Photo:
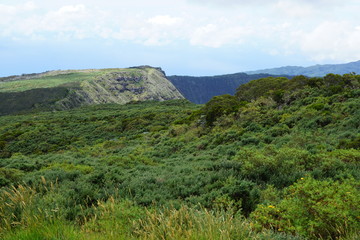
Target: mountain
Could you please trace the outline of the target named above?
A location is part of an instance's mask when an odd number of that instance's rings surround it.
[[[360,61],[350,63],[319,65],[308,67],[291,66],[215,76],[204,76],[200,77],[188,76],[166,76],[161,69],[148,66],[143,66],[124,69],[119,68],[113,69],[98,69],[78,70],[50,71],[38,74],[24,74],[20,76],[13,76],[0,78],[0,115],[9,114],[34,109],[50,109],[58,110],[69,109],[80,106],[107,103],[125,104],[134,101],[183,99],[184,97],[194,103],[203,104],[209,101],[212,97],[227,94],[234,95],[237,88],[241,85],[250,81],[271,76],[284,76],[288,78],[295,75],[318,76],[323,76],[329,73],[342,74],[353,72],[360,72]]]
[[[245,72],[248,74],[256,74],[265,73],[275,75],[293,75],[291,76],[299,75],[303,75],[311,77],[317,77],[324,76],[330,73],[339,74],[343,74],[355,72],[356,73],[360,73],[360,59],[359,61],[342,64],[334,64],[316,65],[307,67],[291,66],[287,66],[276,68],[267,69],[251,71]]]
[[[268,74],[256,74],[236,73],[232,74],[213,76],[196,77],[190,76],[167,76],[167,77],[187,99],[194,103],[201,104],[208,102],[212,97],[225,94],[229,94],[233,95],[238,87],[240,85],[256,79],[272,76]]]
[[[76,70],[58,71],[51,71],[39,74],[29,74],[25,75],[0,78],[0,115],[8,114],[33,109],[53,109],[58,110],[69,109],[80,106],[107,103],[113,103],[124,104],[134,101],[139,101],[154,100],[159,101],[175,99],[184,99],[182,95],[170,81],[166,79],[165,74],[160,68],[154,68],[147,66],[142,66],[125,69]]]

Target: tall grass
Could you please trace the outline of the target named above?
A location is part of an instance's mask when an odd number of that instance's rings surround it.
[[[251,222],[250,222],[240,215],[233,215],[233,211],[208,210],[204,208],[196,209],[183,205],[179,209],[167,208],[155,211],[147,210],[144,218],[134,221],[133,228],[133,234],[137,239],[156,240],[162,239],[163,240],[178,240],[182,239],[197,240],[216,240],[239,239],[298,239],[297,237],[289,236],[282,234],[276,234],[270,231],[265,231],[258,233],[253,231]]]
[[[6,233],[12,232],[21,229],[34,229],[43,228],[44,224],[53,224],[62,220],[61,214],[59,212],[60,210],[56,207],[57,203],[55,202],[45,206],[46,197],[55,192],[56,184],[48,183],[42,176],[42,184],[35,188],[31,186],[25,185],[12,186],[7,188],[2,188],[0,191],[0,237]]]
[[[90,217],[85,219],[84,224],[81,228],[82,235],[85,239],[90,240],[92,239],[97,240],[101,239],[108,240],[124,240],[135,239],[132,233],[133,223],[145,216],[145,212],[144,208],[139,207],[132,202],[127,200],[117,200],[111,197],[106,201],[98,201],[97,206],[93,206],[95,214]]]
[[[118,200],[112,197],[105,201],[99,201],[92,208],[94,214],[85,217],[80,221],[70,222],[65,220],[56,210],[52,211],[43,205],[41,199],[56,191],[56,185],[46,183],[43,177],[43,185],[37,188],[21,185],[2,190],[0,194],[0,238],[6,240],[41,240],[45,239],[68,240],[103,240],[117,240],[144,239],[153,240],[164,239],[214,240],[237,239],[297,239],[290,236],[276,234],[268,230],[258,233],[253,231],[251,222],[229,210],[216,210],[212,211],[201,207],[196,209],[183,205],[179,209],[171,208],[164,208],[160,209],[155,207],[148,209],[138,206],[129,200]],[[83,223],[80,227],[74,222]]]
[[[30,226],[17,231],[11,231],[6,234],[3,239],[6,240],[64,240],[77,240],[86,239],[80,231],[74,226],[62,221],[58,221],[53,223],[41,222],[36,226]]]
[[[252,234],[250,226],[247,222],[240,218],[235,218],[231,214],[224,212],[214,212],[204,209],[198,210],[190,208],[186,206],[183,206],[179,209],[165,209],[161,211],[147,211],[146,217],[134,223],[135,228],[134,233],[141,239],[147,239],[151,240],[160,239],[192,239],[197,240],[202,239],[206,240],[215,239],[248,239]]]
[[[39,216],[33,212],[34,209],[32,208],[34,199],[36,195],[36,191],[32,188],[27,186],[20,185],[17,187],[12,187],[8,189],[1,191],[0,196],[0,233],[4,231],[9,230],[17,226],[28,226],[34,224],[38,221]]]

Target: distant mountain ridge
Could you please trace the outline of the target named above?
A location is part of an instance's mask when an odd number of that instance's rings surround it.
[[[303,75],[311,77],[321,77],[326,75],[330,73],[339,74],[345,74],[354,72],[358,74],[360,73],[360,60],[358,61],[341,64],[335,64],[315,65],[307,67],[293,66],[287,66],[276,68],[266,69],[251,71],[247,71],[244,73],[251,74],[256,74],[265,73],[275,75],[289,75],[293,76],[298,75]]]

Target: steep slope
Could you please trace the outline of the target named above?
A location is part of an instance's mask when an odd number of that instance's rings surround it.
[[[195,77],[189,76],[169,76],[167,77],[179,90],[187,99],[193,102],[198,104],[202,104],[208,102],[212,97],[225,94],[229,94],[233,95],[239,85],[246,83],[253,80],[270,76],[269,74],[257,74],[249,75],[245,73],[236,73],[234,74],[223,75],[213,76]]]
[[[0,79],[0,115],[4,115],[26,110],[35,109],[68,109],[80,106],[107,103],[113,103],[124,104],[134,101],[143,101],[150,100],[161,101],[173,99],[182,99],[184,98],[172,83],[165,78],[164,72],[160,69],[147,66],[142,66],[126,69],[79,70],[45,72],[47,73],[17,76]]]
[[[357,62],[353,62],[342,64],[336,64],[316,65],[308,67],[291,66],[287,66],[276,68],[267,69],[245,72],[251,74],[257,74],[264,73],[276,75],[283,75],[281,74],[290,75],[304,75],[312,77],[319,76],[324,76],[330,73],[339,74],[343,74],[355,72],[356,73],[360,73],[360,61],[355,61]]]

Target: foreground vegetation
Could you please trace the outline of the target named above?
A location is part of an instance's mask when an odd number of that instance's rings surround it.
[[[195,105],[183,100],[160,102],[135,103],[124,105],[99,105],[58,112],[36,112],[20,115],[0,117],[0,237],[6,239],[358,239],[360,235],[360,151],[360,76],[352,74],[342,75],[328,75],[323,78],[307,78],[299,76],[289,80],[285,78],[269,78],[256,80],[240,86],[235,96],[226,95],[215,97],[204,105]]]

